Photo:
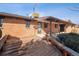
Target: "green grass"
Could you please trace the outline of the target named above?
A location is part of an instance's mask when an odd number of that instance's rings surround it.
[[[65,33],[63,34],[59,34],[58,36],[62,42],[64,42],[65,45],[70,48],[78,52],[79,52],[79,34],[73,33]]]

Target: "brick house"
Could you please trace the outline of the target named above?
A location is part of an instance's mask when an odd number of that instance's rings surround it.
[[[45,22],[47,21],[38,21],[37,18],[32,18],[18,15],[6,13],[1,12],[0,15],[0,26],[2,31],[2,35],[8,35],[15,36],[21,38],[28,37],[26,38],[31,37],[33,37],[37,35],[38,34],[46,34],[43,29],[44,29],[44,25],[43,27],[44,23]]]
[[[74,23],[63,20],[62,20],[55,17],[49,16],[48,17],[44,17],[43,20],[51,22],[50,21],[50,19],[52,23],[51,26],[51,32],[55,33],[66,32],[68,33],[71,32],[73,26],[74,28],[76,24],[74,24]],[[50,24],[47,29],[49,29],[50,32]]]
[[[41,36],[42,34],[46,35],[45,34],[50,31],[50,21],[46,20],[49,19],[50,19],[50,18],[51,17],[47,17],[33,18],[27,17],[13,14],[6,13],[0,12],[0,26],[2,31],[2,35],[10,35],[15,36],[20,38],[27,37],[33,37],[37,35]],[[52,17],[51,20],[52,18],[52,27],[51,28],[52,32],[66,32],[67,27],[73,25],[73,24],[66,21],[64,21],[54,17]]]

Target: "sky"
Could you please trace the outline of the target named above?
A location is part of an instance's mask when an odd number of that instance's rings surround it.
[[[24,16],[31,15],[33,13],[33,9],[35,6],[35,12],[39,13],[40,15],[40,17],[47,16],[51,16],[64,20],[70,20],[74,23],[79,24],[79,4],[77,3],[0,3],[0,12],[3,12],[15,14]],[[72,11],[75,10],[77,11]],[[72,9],[72,10],[71,11],[71,9]]]

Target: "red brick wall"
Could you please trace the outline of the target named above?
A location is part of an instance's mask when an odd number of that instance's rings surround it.
[[[23,19],[9,18],[6,17],[3,22],[3,27],[2,32],[3,30],[3,35],[7,34],[18,37],[31,37],[36,35],[36,29],[34,27],[36,24],[37,23],[32,21],[30,25],[30,28],[27,28],[26,25],[26,21],[23,20]]]

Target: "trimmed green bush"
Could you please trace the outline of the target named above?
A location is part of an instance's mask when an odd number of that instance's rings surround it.
[[[79,34],[73,33],[62,33],[64,34],[59,34],[58,36],[61,41],[64,42],[65,45],[74,50],[78,52],[79,52]]]

